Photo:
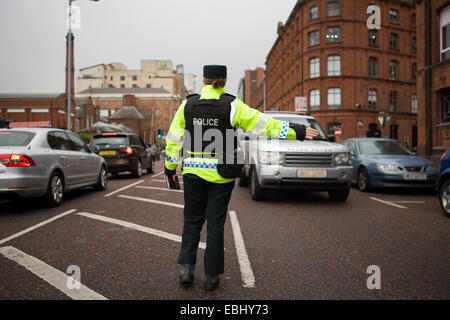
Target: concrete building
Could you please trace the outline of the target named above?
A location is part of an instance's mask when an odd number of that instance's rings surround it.
[[[163,89],[172,94],[180,94],[180,75],[175,72],[173,62],[169,60],[141,60],[141,68],[138,70],[128,70],[126,66],[122,63],[100,64],[80,69],[80,75],[77,81],[77,92],[82,92],[90,88],[120,88],[124,89],[135,88],[154,88]],[[195,89],[195,76],[190,74],[184,75],[185,91],[189,92]]]
[[[438,159],[450,144],[450,0],[419,0],[417,4],[417,29],[418,53],[417,95],[418,99],[418,153]]]
[[[417,144],[417,94],[416,83],[417,61],[417,47],[414,0],[299,0],[285,24],[278,23],[278,38],[267,57],[266,64],[267,110],[295,111],[295,96],[306,97],[308,101],[308,110],[319,122],[328,134],[334,134],[335,128],[343,128],[341,140],[352,137],[371,136],[381,135],[396,138],[413,150]],[[381,29],[369,30],[367,23],[369,16],[367,12],[369,5],[377,5],[381,10]],[[378,119],[380,112],[389,113],[390,120],[383,129]]]

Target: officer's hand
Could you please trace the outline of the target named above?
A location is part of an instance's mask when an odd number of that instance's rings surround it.
[[[313,138],[319,135],[319,132],[316,130],[312,128],[310,123],[309,123],[304,126],[306,126],[306,130],[305,139],[308,140],[313,140]]]

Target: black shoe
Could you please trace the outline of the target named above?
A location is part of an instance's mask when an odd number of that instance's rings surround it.
[[[220,280],[219,276],[216,276],[206,275],[206,279],[204,283],[204,289],[207,291],[213,291],[217,289],[219,285],[220,281]]]
[[[187,265],[183,265],[180,273],[179,278],[180,283],[183,287],[188,288],[192,287],[194,279],[194,272],[195,266],[186,264]]]

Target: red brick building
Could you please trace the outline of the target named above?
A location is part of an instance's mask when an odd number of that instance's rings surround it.
[[[417,86],[419,110],[418,115],[418,153],[438,158],[450,144],[450,0],[419,0],[417,4],[417,39],[419,44],[418,49],[418,79]]]
[[[336,127],[342,127],[342,140],[350,137],[373,136],[380,135],[383,130],[378,119],[380,112],[390,113],[390,120],[384,129],[384,136],[396,138],[412,149],[417,145],[417,102],[416,79],[417,65],[416,12],[413,0],[299,0],[285,24],[278,23],[278,38],[267,57],[266,64],[266,110],[295,111],[295,97],[302,96],[308,98],[308,110],[319,122],[328,134],[333,134]],[[381,11],[381,28],[377,30],[369,30],[367,23],[369,16],[367,12],[369,5],[377,5]]]
[[[257,68],[254,70],[245,70],[245,76],[241,79],[238,90],[238,98],[242,100],[245,103],[252,107],[258,107],[252,104],[252,97],[255,93],[258,87],[263,83],[265,76],[263,68]]]

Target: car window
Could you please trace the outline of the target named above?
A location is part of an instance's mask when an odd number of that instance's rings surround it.
[[[71,140],[75,151],[87,152],[86,144],[81,138],[76,135],[72,133],[68,133],[70,140]]]
[[[92,144],[101,146],[102,145],[128,145],[128,141],[126,136],[96,136],[98,137],[94,137],[91,143]]]
[[[359,144],[361,154],[380,154],[401,155],[411,155],[412,153],[403,145],[397,141],[376,140],[374,141],[360,141]]]
[[[352,140],[353,141],[349,141],[347,144],[347,145],[352,152],[356,155],[357,153],[356,146],[356,142]]]
[[[48,134],[48,142],[51,148],[57,150],[71,150],[72,148],[71,144],[68,138],[64,132],[60,131],[54,131],[49,133]]]
[[[0,146],[25,146],[29,144],[35,136],[35,133],[23,131],[0,131]]]
[[[319,135],[313,139],[316,140],[327,140],[327,137],[318,123],[315,119],[298,117],[288,116],[274,116],[273,118],[277,120],[290,122],[302,125],[307,125],[305,124],[310,123],[312,128],[313,128],[319,131]]]

